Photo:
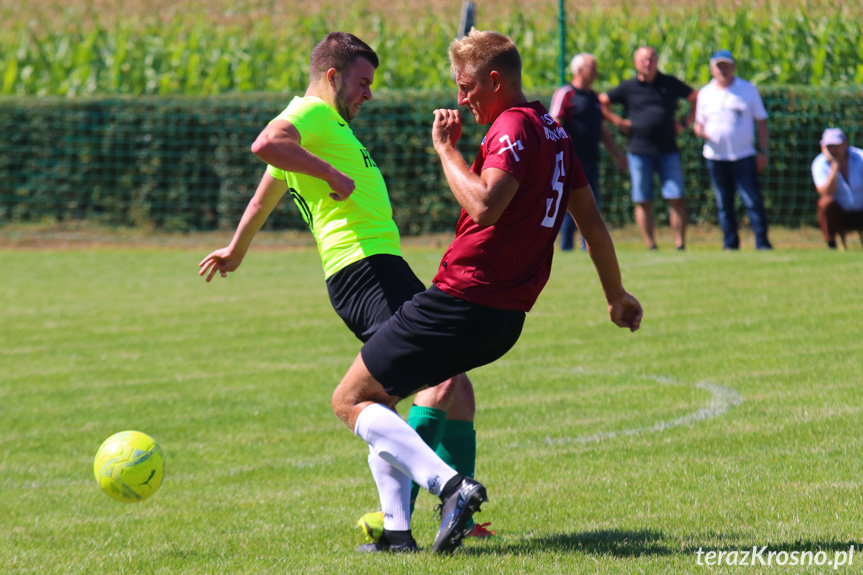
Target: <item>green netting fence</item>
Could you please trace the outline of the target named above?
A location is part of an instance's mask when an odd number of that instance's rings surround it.
[[[266,167],[248,149],[264,125],[284,108],[291,96],[271,94],[201,98],[0,99],[0,226],[16,221],[52,224],[82,221],[98,226],[141,227],[171,231],[202,231],[234,228]],[[412,92],[377,92],[353,123],[354,130],[381,168],[390,190],[396,220],[403,233],[410,235],[451,231],[459,210],[446,184],[430,139],[433,108],[455,106],[453,90]],[[790,227],[815,225],[815,194],[810,171],[811,160],[818,154],[820,133],[827,126],[842,126],[852,143],[863,143],[863,89],[832,89],[786,88],[760,89],[770,117],[770,165],[761,179],[770,223]],[[688,209],[694,223],[716,224],[715,202],[697,138],[689,133],[680,138]],[[614,227],[632,222],[629,178],[603,153],[601,168],[604,218]],[[290,201],[283,201],[266,224],[269,230],[306,229],[302,218]],[[485,130],[467,118],[460,147],[470,163]],[[528,95],[548,104],[553,89]],[[657,201],[658,223],[667,224],[665,207]]]

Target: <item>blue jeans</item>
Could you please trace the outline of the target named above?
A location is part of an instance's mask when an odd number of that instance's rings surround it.
[[[564,251],[569,251],[573,249],[574,245],[574,235],[577,228],[573,218],[567,211],[559,233],[560,239],[560,248]],[[599,164],[597,160],[596,162],[583,162],[582,166],[593,193],[598,208],[601,205],[599,183]],[[582,250],[586,249],[586,244],[582,236]]]
[[[679,199],[683,197],[683,177],[679,153],[641,154],[627,153],[629,164],[632,189],[632,201],[637,204],[653,201],[653,173],[657,172],[661,181],[662,196],[667,199]]]
[[[759,186],[755,155],[734,161],[706,160],[709,174],[715,192],[719,221],[724,236],[723,247],[727,249],[739,249],[738,224],[735,211],[735,192],[739,190],[741,198],[750,220],[758,249],[771,249],[768,237],[768,224]]]

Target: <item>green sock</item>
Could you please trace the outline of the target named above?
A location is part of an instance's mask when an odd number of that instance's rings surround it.
[[[443,436],[446,422],[446,412],[435,408],[413,405],[409,412],[407,422],[433,450],[437,449]],[[411,514],[414,508],[416,499],[420,489],[418,485],[412,482],[411,491]]]
[[[443,435],[436,450],[437,454],[460,474],[469,477],[473,477],[475,472],[476,454],[476,434],[473,421],[453,420],[447,420]]]
[[[460,474],[472,478],[475,473],[476,451],[476,433],[472,421],[456,420],[447,420],[445,429],[439,445],[436,450],[437,454]],[[466,528],[471,528],[474,523],[472,517]]]

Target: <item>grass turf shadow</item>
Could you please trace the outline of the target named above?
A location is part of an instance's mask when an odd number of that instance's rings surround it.
[[[601,530],[578,533],[563,533],[534,536],[526,535],[517,538],[503,537],[499,541],[492,540],[493,545],[477,544],[467,546],[462,550],[466,554],[482,555],[492,553],[516,554],[533,553],[539,550],[563,553],[574,552],[596,555],[609,555],[617,557],[630,557],[644,555],[669,555],[679,551],[669,547],[665,541],[665,537],[661,532],[649,530]]]
[[[863,544],[859,541],[816,541],[804,539],[787,542],[746,542],[744,537],[718,533],[698,535],[698,539],[706,540],[706,544],[698,544],[690,540],[684,545],[673,540],[660,531],[646,530],[617,530],[611,529],[573,533],[548,534],[534,537],[527,535],[518,538],[504,537],[490,545],[484,543],[465,546],[460,552],[471,555],[535,553],[539,550],[563,553],[579,552],[587,555],[608,556],[623,558],[646,556],[694,555],[699,551],[715,551],[730,552],[766,548],[765,552],[824,552],[848,551],[853,544],[854,550],[863,553]],[[715,546],[716,541],[728,542]]]

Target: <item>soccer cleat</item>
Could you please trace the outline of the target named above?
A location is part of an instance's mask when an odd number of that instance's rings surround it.
[[[490,524],[490,522],[479,524],[469,522],[464,531],[464,538],[468,538],[470,537],[483,539],[486,538],[496,537],[497,535],[495,531],[487,528]]]
[[[358,520],[357,525],[362,531],[367,542],[374,544],[380,541],[384,530],[384,526],[383,511],[367,513]]]
[[[358,546],[355,551],[362,553],[412,553],[420,551],[414,539],[411,539],[404,543],[395,545],[391,545],[385,538],[381,538],[379,541]]]
[[[473,514],[479,511],[482,503],[488,501],[485,487],[478,482],[466,476],[459,485],[456,491],[449,496],[446,500],[442,500],[441,509],[441,521],[440,528],[432,548],[433,553],[451,554],[461,545],[466,527]]]

